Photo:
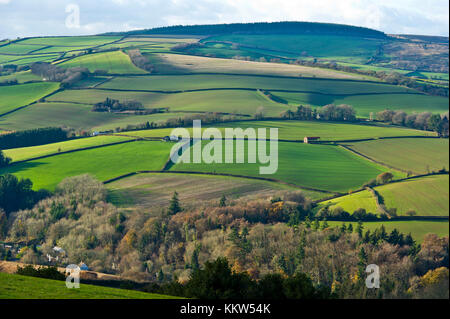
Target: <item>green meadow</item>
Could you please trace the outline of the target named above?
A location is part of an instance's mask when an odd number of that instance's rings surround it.
[[[397,215],[405,215],[409,211],[415,211],[418,216],[449,216],[449,175],[441,175],[439,176],[428,176],[418,179],[414,179],[398,183],[393,183],[375,188],[380,193],[384,200],[386,207],[391,208],[397,208]]]
[[[247,161],[248,155],[247,142],[245,142],[244,156],[246,160],[243,164],[237,163],[224,163],[224,157],[222,157],[222,163],[202,164],[190,163],[178,163],[170,168],[171,170],[182,171],[193,171],[230,174],[261,177],[275,179],[300,186],[313,188],[333,192],[345,192],[359,188],[366,182],[383,172],[390,170],[386,168],[368,161],[338,146],[320,145],[280,142],[278,148],[278,169],[275,174],[267,175],[260,175],[259,166],[268,166],[268,164],[262,164],[258,163],[252,164]],[[233,158],[236,159],[236,154],[242,151],[235,148],[233,150]],[[402,176],[399,173],[393,172],[398,177]],[[204,140],[203,145],[209,144]],[[224,145],[224,153],[227,152]]]
[[[3,150],[6,155],[11,158],[13,162],[21,161],[26,160],[33,158],[55,154],[62,152],[77,150],[82,148],[86,148],[91,147],[120,142],[133,139],[125,136],[97,136],[95,137],[83,138],[77,139],[56,143],[28,147]]]
[[[297,57],[301,55],[313,56],[323,58],[327,58],[339,61],[363,63],[375,54],[382,40],[357,37],[331,35],[327,36],[303,35],[242,35],[234,34],[232,35],[217,36],[209,38],[203,41],[220,41],[237,43],[246,46],[262,49],[268,49],[277,52],[290,53]]]
[[[57,155],[52,157],[15,164],[7,167],[0,170],[0,174],[11,173],[19,177],[28,178],[33,182],[33,189],[39,189],[43,188],[53,190],[57,184],[67,177],[75,176],[83,174],[90,174],[103,181],[125,174],[141,170],[161,170],[169,157],[170,149],[174,145],[170,143],[141,141],[97,148],[73,153]]]
[[[384,185],[375,187],[375,189],[382,197],[385,205],[388,209],[396,207],[398,216],[408,216],[407,212],[414,211],[417,216],[449,216],[449,179],[448,175],[439,175],[435,176],[428,176]],[[330,207],[338,206],[352,214],[356,209],[363,208],[368,212],[377,213],[378,211],[375,199],[369,191],[364,191],[321,202],[321,206],[329,205]]]
[[[347,145],[352,149],[378,161],[389,165],[393,167],[407,171],[411,171],[418,174],[426,173],[444,168],[449,169],[449,139],[436,139],[406,138],[404,139],[388,139],[372,141],[357,142]]]
[[[114,51],[112,52],[98,53],[77,57],[66,62],[57,65],[59,66],[68,68],[73,67],[84,67],[89,69],[89,71],[93,72],[97,70],[102,70],[110,72],[108,73],[125,74],[144,74],[148,72],[134,66],[130,59],[124,52],[120,51]]]
[[[90,299],[178,299],[174,297],[129,290],[112,288],[85,284],[80,284],[80,289],[67,289],[65,281],[60,281],[31,277],[24,276],[13,274],[0,273],[0,299]]]
[[[20,107],[24,106],[36,101],[54,91],[58,88],[59,84],[57,83],[51,83],[43,82],[41,83],[35,83],[18,85],[8,86],[0,86],[0,114],[8,112]]]
[[[357,116],[369,117],[371,113],[375,114],[380,111],[387,109],[405,111],[406,113],[421,112],[443,113],[448,112],[448,108],[449,102],[448,98],[437,96],[431,96],[423,94],[382,94],[360,95],[337,96],[332,94],[326,95],[306,93],[272,92],[273,95],[285,100],[289,105],[297,105],[304,104],[319,107],[329,104],[345,104],[352,105],[357,112]]]

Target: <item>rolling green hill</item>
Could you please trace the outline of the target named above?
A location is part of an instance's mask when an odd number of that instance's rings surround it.
[[[79,289],[68,289],[64,281],[60,281],[38,278],[24,276],[12,274],[0,273],[0,299],[178,299],[175,297],[147,293],[136,291],[81,284]]]

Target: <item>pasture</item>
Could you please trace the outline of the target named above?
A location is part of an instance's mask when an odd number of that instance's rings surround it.
[[[245,142],[245,149],[244,151],[245,163],[224,163],[224,157],[222,157],[222,163],[211,163],[213,164],[178,163],[172,166],[170,170],[183,171],[191,171],[232,174],[239,175],[261,177],[275,179],[300,186],[318,189],[333,192],[345,192],[359,188],[366,182],[388,169],[365,160],[343,149],[336,146],[322,145],[315,145],[295,143],[280,142],[278,148],[278,169],[276,173],[271,175],[261,175],[259,171],[259,166],[268,166],[268,164],[263,165],[259,163],[252,164],[247,162],[248,155],[247,142]],[[234,160],[238,151],[235,147],[232,151]],[[399,173],[393,172],[395,176],[399,177]],[[203,140],[203,146],[209,143]],[[224,146],[224,153],[227,151]]]
[[[247,61],[232,59],[226,59],[174,54],[156,54],[153,59],[156,63],[157,70],[161,69],[160,65],[164,65],[168,67],[172,67],[174,71],[190,73],[230,73],[249,74],[274,75],[300,77],[311,77],[326,78],[363,80],[371,78],[353,74],[340,72],[332,70],[279,63],[274,63]]]
[[[0,170],[0,174],[11,173],[19,177],[28,178],[33,182],[33,188],[37,190],[42,188],[53,190],[57,184],[67,177],[75,176],[83,174],[90,174],[103,181],[125,174],[141,170],[161,170],[168,158],[170,150],[173,145],[170,143],[141,141],[97,148],[73,153],[57,155],[52,157],[20,163],[6,167]]]
[[[424,238],[427,234],[436,234],[441,237],[448,236],[449,234],[449,225],[448,221],[385,221],[381,222],[363,222],[364,232],[368,230],[373,231],[383,225],[387,232],[391,232],[395,228],[400,232],[406,235],[410,233],[414,239],[419,243],[423,242]],[[330,227],[339,227],[344,223],[342,222],[327,221]],[[355,230],[358,223],[352,222],[353,229]],[[347,226],[351,223],[347,222],[345,223]]]
[[[383,40],[358,37],[331,35],[324,35],[320,36],[314,35],[242,35],[235,34],[231,35],[214,36],[203,41],[233,42],[247,47],[262,49],[267,49],[276,52],[293,54],[297,57],[304,56],[312,56],[321,58],[332,59],[338,61],[358,63],[365,63],[370,57],[374,56],[378,48],[381,44]]]
[[[345,95],[356,94],[408,92],[416,93],[416,91],[402,87],[382,83],[344,80],[302,78],[290,77],[264,76],[246,75],[198,74],[200,75],[159,75],[132,77],[118,77],[100,86],[103,88],[118,89],[139,90],[183,91],[188,90],[200,90],[221,88],[236,89],[243,88],[273,90],[289,90],[328,94],[340,94]]]
[[[371,112],[375,114],[380,111],[387,109],[394,110],[401,110],[407,113],[420,112],[429,112],[442,114],[449,111],[449,102],[448,98],[437,96],[432,96],[421,94],[376,94],[339,96],[331,94],[297,93],[283,92],[271,92],[272,94],[285,100],[291,105],[297,105],[304,104],[319,107],[329,104],[345,104],[352,105],[357,112],[358,116],[369,118]]]
[[[126,54],[121,51],[114,51],[112,52],[98,53],[81,56],[62,63],[57,65],[59,66],[68,68],[73,67],[84,67],[89,69],[89,71],[93,72],[97,70],[102,70],[110,72],[108,73],[125,74],[144,74],[148,72],[134,66],[130,59]]]
[[[371,158],[396,168],[406,171],[411,171],[417,174],[422,174],[437,170],[444,168],[449,169],[449,139],[434,139],[406,138],[404,139],[386,139],[374,141],[368,141],[351,143],[347,144],[350,148]]]
[[[404,216],[409,211],[415,211],[418,216],[449,216],[449,175],[439,175],[437,176],[429,176],[397,183],[393,183],[378,187],[376,189],[384,199],[385,204],[387,208],[397,208],[397,215]]]
[[[49,94],[57,89],[59,85],[58,83],[43,82],[41,83],[34,83],[17,85],[9,86],[0,86],[0,114],[3,114],[36,101],[45,96]],[[0,124],[1,127],[1,121]]]
[[[130,290],[105,287],[85,284],[81,284],[79,289],[67,289],[65,281],[60,281],[24,276],[14,274],[0,273],[0,299],[89,299],[176,299],[175,297]]]
[[[11,158],[13,162],[21,161],[26,160],[33,158],[55,154],[79,149],[84,148],[98,146],[129,140],[133,138],[122,136],[95,136],[97,137],[92,137],[76,139],[67,141],[49,144],[28,147],[3,150],[6,155]]]
[[[230,201],[241,198],[250,200],[256,196],[260,197],[263,196],[269,197],[281,195],[286,192],[292,191],[298,189],[287,185],[271,182],[231,177],[202,175],[161,173],[154,174],[142,174],[136,175],[119,180],[107,185],[109,192],[108,200],[117,206],[129,209],[150,209],[156,206],[167,206],[175,191],[178,192],[180,201],[184,207],[191,205],[198,205],[200,201],[213,202],[218,203],[223,194]],[[303,190],[304,194],[313,199],[322,198],[328,194]],[[191,186],[195,184],[195,189]]]
[[[329,206],[330,210],[336,207],[340,207],[347,212],[351,214],[358,209],[362,208],[366,210],[366,212],[371,213],[378,214],[378,210],[377,208],[375,199],[369,191],[365,190],[363,191],[330,200],[325,201],[320,203],[320,207],[325,206]]]

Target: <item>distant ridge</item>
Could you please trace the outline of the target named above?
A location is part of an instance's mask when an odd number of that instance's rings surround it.
[[[144,35],[148,34],[201,35],[240,34],[308,34],[331,35],[340,35],[364,37],[377,38],[385,38],[388,36],[384,33],[373,29],[340,24],[309,22],[260,22],[256,23],[243,23],[221,24],[197,25],[180,25],[132,31],[120,33],[107,33],[107,35]]]

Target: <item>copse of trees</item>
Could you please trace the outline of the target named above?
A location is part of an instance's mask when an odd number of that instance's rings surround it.
[[[134,50],[129,50],[127,53],[131,60],[134,65],[150,73],[154,73],[155,71],[155,67],[149,60],[149,59],[142,55],[142,54],[139,49],[132,49]]]
[[[0,135],[0,149],[7,149],[40,145],[64,141],[68,139],[69,132],[63,128],[49,127],[47,128],[41,128],[29,130],[19,131],[14,132]]]
[[[352,106],[344,104],[340,105],[329,104],[317,109],[302,105],[298,106],[296,111],[289,110],[283,113],[282,117],[286,119],[307,120],[314,120],[337,121],[341,121],[352,122],[356,121],[356,111]]]
[[[31,65],[31,72],[36,75],[40,76],[48,81],[60,82],[63,87],[68,87],[81,80],[87,77],[90,73],[88,69],[79,67],[71,68],[65,68],[59,67],[50,63],[44,62],[36,62]]]
[[[0,209],[3,209],[7,217],[11,213],[23,209],[31,208],[39,201],[49,196],[49,192],[45,190],[33,191],[32,188],[32,182],[28,179],[19,179],[15,176],[11,174],[0,175]]]
[[[133,111],[144,110],[144,107],[141,102],[135,101],[124,101],[122,102],[118,100],[107,98],[105,99],[107,100],[95,104],[92,109],[93,112],[114,112]]]
[[[445,137],[449,137],[449,116],[448,112],[443,115],[437,114],[433,114],[430,112],[415,113],[411,114],[407,114],[403,111],[398,111],[386,109],[386,110],[381,111],[376,114],[376,119],[383,122],[418,129],[423,130],[427,130],[436,132],[440,136]]]
[[[212,35],[236,33],[243,34],[311,34],[334,35],[359,36],[374,38],[386,38],[386,33],[372,29],[341,24],[306,22],[258,22],[256,23],[240,23],[222,24],[200,25],[190,25],[184,26],[182,25],[156,28],[145,30],[130,31],[125,33],[129,35],[152,34],[173,34],[206,35]]]
[[[9,165],[11,161],[11,158],[5,156],[2,150],[0,150],[0,168],[5,167]]]

